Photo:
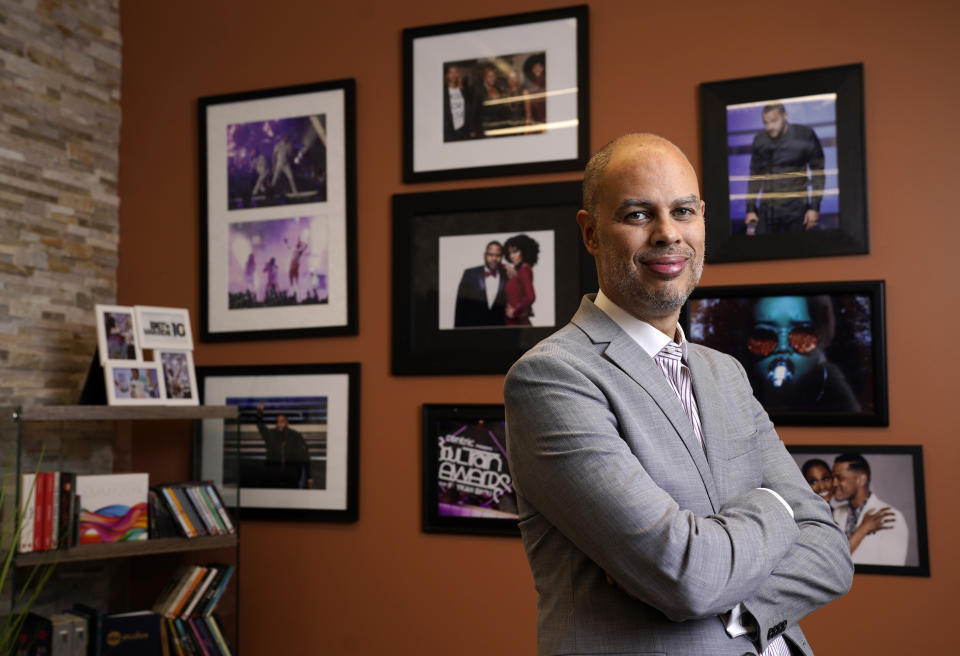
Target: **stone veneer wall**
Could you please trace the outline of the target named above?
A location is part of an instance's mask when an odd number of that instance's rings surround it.
[[[0,405],[76,404],[96,347],[94,303],[115,303],[118,254],[118,163],[120,128],[121,46],[119,0],[0,0],[0,373]],[[24,436],[23,470],[34,469],[42,446],[46,446],[43,468],[73,471],[111,471],[114,435],[112,425],[92,424],[79,429],[57,425],[32,427]],[[59,570],[35,605],[42,612],[54,612],[76,601],[100,603],[110,595],[101,563],[85,572]],[[16,430],[10,416],[0,416],[0,469],[7,494],[2,512],[4,524],[13,516],[14,480]],[[0,593],[0,608],[9,609],[9,586]],[[69,440],[59,440],[58,430],[69,433]]]
[[[96,346],[94,303],[115,303],[118,241],[118,162],[120,127],[121,47],[119,0],[0,0],[0,371],[0,404],[76,403]]]

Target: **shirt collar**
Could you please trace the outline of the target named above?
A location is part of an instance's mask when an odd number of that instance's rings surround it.
[[[621,308],[611,300],[600,289],[593,303],[599,308],[652,357],[659,353],[670,340],[664,333],[650,324],[635,317]],[[687,343],[682,327],[678,324],[676,328],[676,332],[682,351],[683,361],[687,360]]]

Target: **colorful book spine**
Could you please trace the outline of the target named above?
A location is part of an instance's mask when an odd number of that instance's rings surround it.
[[[172,514],[176,517],[184,532],[185,537],[191,538],[196,537],[198,533],[181,505],[179,500],[170,487],[163,487],[162,492],[170,507]]]
[[[203,485],[209,497],[214,503],[221,518],[229,533],[234,533],[236,529],[228,512],[215,486],[210,482],[204,482]]]
[[[226,639],[219,627],[215,617],[211,616],[207,616],[202,618],[207,625],[220,650],[221,656],[232,656],[232,652]]]

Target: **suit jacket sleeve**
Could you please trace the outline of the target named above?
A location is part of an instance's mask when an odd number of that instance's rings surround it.
[[[656,449],[657,440],[676,437],[652,435],[646,444],[627,445],[601,378],[585,373],[583,363],[559,348],[526,355],[508,375],[505,386],[509,460],[517,492],[580,550],[617,581],[627,594],[656,608],[674,621],[718,615],[762,590],[798,538],[799,526],[776,498],[764,490],[750,489],[715,511],[697,513],[680,505],[669,493],[656,484],[646,467],[664,467],[663,459],[643,449]],[[690,488],[699,490],[701,501],[705,496],[702,484],[687,462],[665,463],[679,477],[687,477]],[[663,412],[647,399],[637,398],[639,404],[651,405],[650,414]],[[773,433],[763,435],[765,442],[777,439]],[[765,452],[776,448],[764,443]]]
[[[773,425],[759,402],[752,398],[757,428],[764,435],[763,478],[762,485],[779,493],[792,508],[799,535],[789,550],[766,579],[742,603],[755,619],[759,628],[758,637],[761,650],[765,649],[768,641],[806,615],[849,590],[852,581],[853,567],[845,534],[833,520],[829,505],[811,491],[793,459],[777,437]],[[749,386],[745,372],[739,362],[735,362],[745,385]],[[780,630],[770,634],[771,628],[785,621]]]

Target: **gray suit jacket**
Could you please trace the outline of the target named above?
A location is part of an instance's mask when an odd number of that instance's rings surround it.
[[[691,343],[688,358],[704,434],[706,456],[679,399],[650,356],[586,296],[571,323],[530,350],[510,370],[505,385],[508,456],[518,498],[523,541],[539,595],[538,642],[540,654],[675,654],[738,655],[757,652],[748,637],[730,638],[718,616],[742,602],[758,624],[760,650],[781,633],[806,655],[812,653],[796,621],[850,589],[853,569],[845,536],[833,521],[828,504],[812,492],[753,394],[742,367],[731,357]],[[791,505],[795,517],[771,494],[757,487],[774,489]],[[620,588],[607,584],[605,573],[615,579]]]

